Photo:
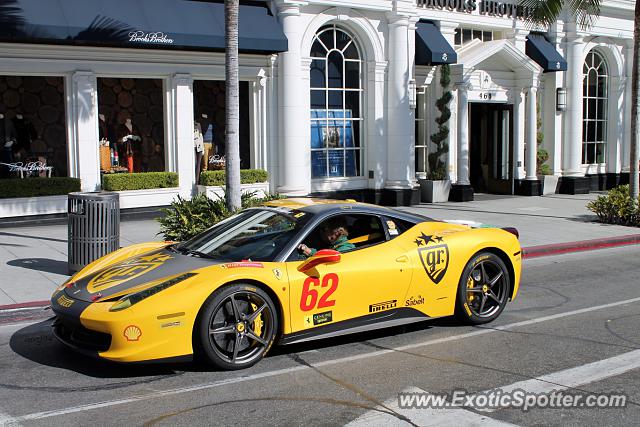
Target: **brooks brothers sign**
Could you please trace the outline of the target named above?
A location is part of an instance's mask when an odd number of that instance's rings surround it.
[[[514,4],[504,2],[489,0],[417,0],[417,6],[425,8],[470,13],[477,11],[482,15],[523,19],[529,16],[531,12],[529,8]]]

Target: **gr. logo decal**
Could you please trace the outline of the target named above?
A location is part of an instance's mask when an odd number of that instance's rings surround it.
[[[437,285],[444,277],[448,268],[449,262],[449,254],[448,245],[445,243],[441,243],[443,239],[441,236],[428,236],[423,233],[416,240],[415,242],[418,246],[418,253],[426,273],[431,280]],[[433,245],[428,245],[431,243],[440,243]]]
[[[62,295],[57,299],[57,303],[61,306],[67,308],[71,307],[71,304],[72,306],[74,302],[75,301],[69,298],[64,295]]]
[[[119,264],[105,270],[91,279],[87,286],[87,292],[94,293],[100,290],[115,286],[132,279],[140,276],[158,267],[173,257],[165,254],[159,253],[137,258],[124,264]]]

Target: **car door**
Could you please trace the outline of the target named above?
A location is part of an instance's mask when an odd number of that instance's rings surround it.
[[[353,319],[394,309],[402,306],[411,280],[412,271],[410,258],[403,255],[398,245],[390,239],[380,217],[376,215],[354,213],[345,215],[348,225],[355,228],[358,222],[370,222],[371,226],[378,226],[369,230],[361,229],[349,240],[355,242],[357,248],[340,254],[338,262],[322,263],[307,271],[299,271],[306,261],[302,260],[294,260],[286,262],[290,286],[290,308],[292,332],[299,331],[338,322],[347,322]]]

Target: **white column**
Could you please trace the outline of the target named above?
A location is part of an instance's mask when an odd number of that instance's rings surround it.
[[[511,95],[513,102],[513,151],[514,149],[513,158],[514,156],[513,172],[515,180],[523,179],[525,176],[524,167],[525,143],[525,109],[523,95],[523,89],[515,87]]]
[[[303,35],[303,30],[300,18],[299,6],[295,4],[282,4],[278,12],[284,33],[289,41],[288,51],[279,55],[279,86],[280,92],[279,101],[280,131],[279,182],[278,193],[290,195],[307,195],[310,191],[311,170],[310,165],[310,126],[308,120],[305,120],[305,111],[308,112],[309,106],[305,104],[309,91],[309,86],[305,87],[305,81],[301,73],[301,56],[300,45]]]
[[[581,170],[582,156],[582,99],[583,63],[584,43],[582,37],[573,37],[567,43],[567,55],[568,69],[565,74],[567,91],[567,110],[565,113],[565,129],[563,149],[563,176],[584,176]]]
[[[81,179],[81,191],[96,191],[100,189],[99,137],[98,131],[97,80],[93,72],[77,71],[72,75],[72,104],[73,110],[71,114],[74,122],[76,141],[70,141],[71,145],[75,145],[77,165],[77,177]]]
[[[635,101],[632,98],[632,94],[633,50],[633,41],[629,41],[625,49],[625,75],[624,106],[624,135],[621,150],[621,172],[629,174],[630,166],[631,125],[630,127],[632,115],[632,106]]]
[[[470,185],[469,176],[469,163],[468,112],[469,107],[468,102],[468,94],[469,86],[466,82],[457,86],[457,115],[458,119],[457,146],[457,185]]]
[[[179,194],[183,197],[190,198],[194,192],[195,178],[194,127],[193,84],[193,77],[189,74],[175,74],[172,78],[172,86],[174,115],[174,130],[173,141],[168,142],[175,144],[176,149],[175,152],[176,171],[179,176]]]
[[[278,79],[276,63],[278,58],[277,55],[273,55],[268,58],[267,75],[266,101],[267,127],[267,137],[266,148],[267,152],[266,165],[266,169],[269,174],[269,190],[271,194],[277,192],[277,187],[279,180],[279,170],[278,166],[279,162],[279,132],[278,109]]]
[[[368,118],[367,122],[368,132],[367,146],[369,163],[367,171],[373,171],[373,183],[369,182],[375,190],[384,188],[387,176],[387,141],[384,126],[386,113],[385,109],[386,93],[385,95],[386,83],[387,62],[383,62],[369,61],[368,66],[369,81],[367,103]]]
[[[415,181],[415,165],[414,161],[415,151],[411,143],[414,127],[409,102],[409,81],[410,69],[413,65],[409,63],[408,47],[409,19],[402,16],[393,15],[389,17],[389,53],[387,110],[387,178],[385,188],[401,189],[412,188]]]
[[[526,102],[527,115],[526,126],[526,179],[529,180],[537,180],[536,168],[537,164],[537,122],[536,97],[537,89],[531,86],[528,90]]]

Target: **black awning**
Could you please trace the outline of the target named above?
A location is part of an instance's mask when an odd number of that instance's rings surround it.
[[[0,41],[27,43],[76,44],[103,46],[218,51],[223,51],[225,46],[224,23],[224,2],[218,1],[169,0],[0,0]],[[265,2],[253,1],[241,1],[239,15],[239,51],[245,53],[276,53],[288,50],[288,42],[277,19],[271,14]]]
[[[417,23],[416,34],[416,48],[415,65],[428,65],[451,64],[457,62],[457,55],[452,46],[448,43],[434,23],[421,21]]]
[[[548,72],[567,71],[567,63],[566,61],[549,41],[541,34],[532,33],[527,36],[526,48],[525,49],[526,54],[543,68],[544,72]]]

